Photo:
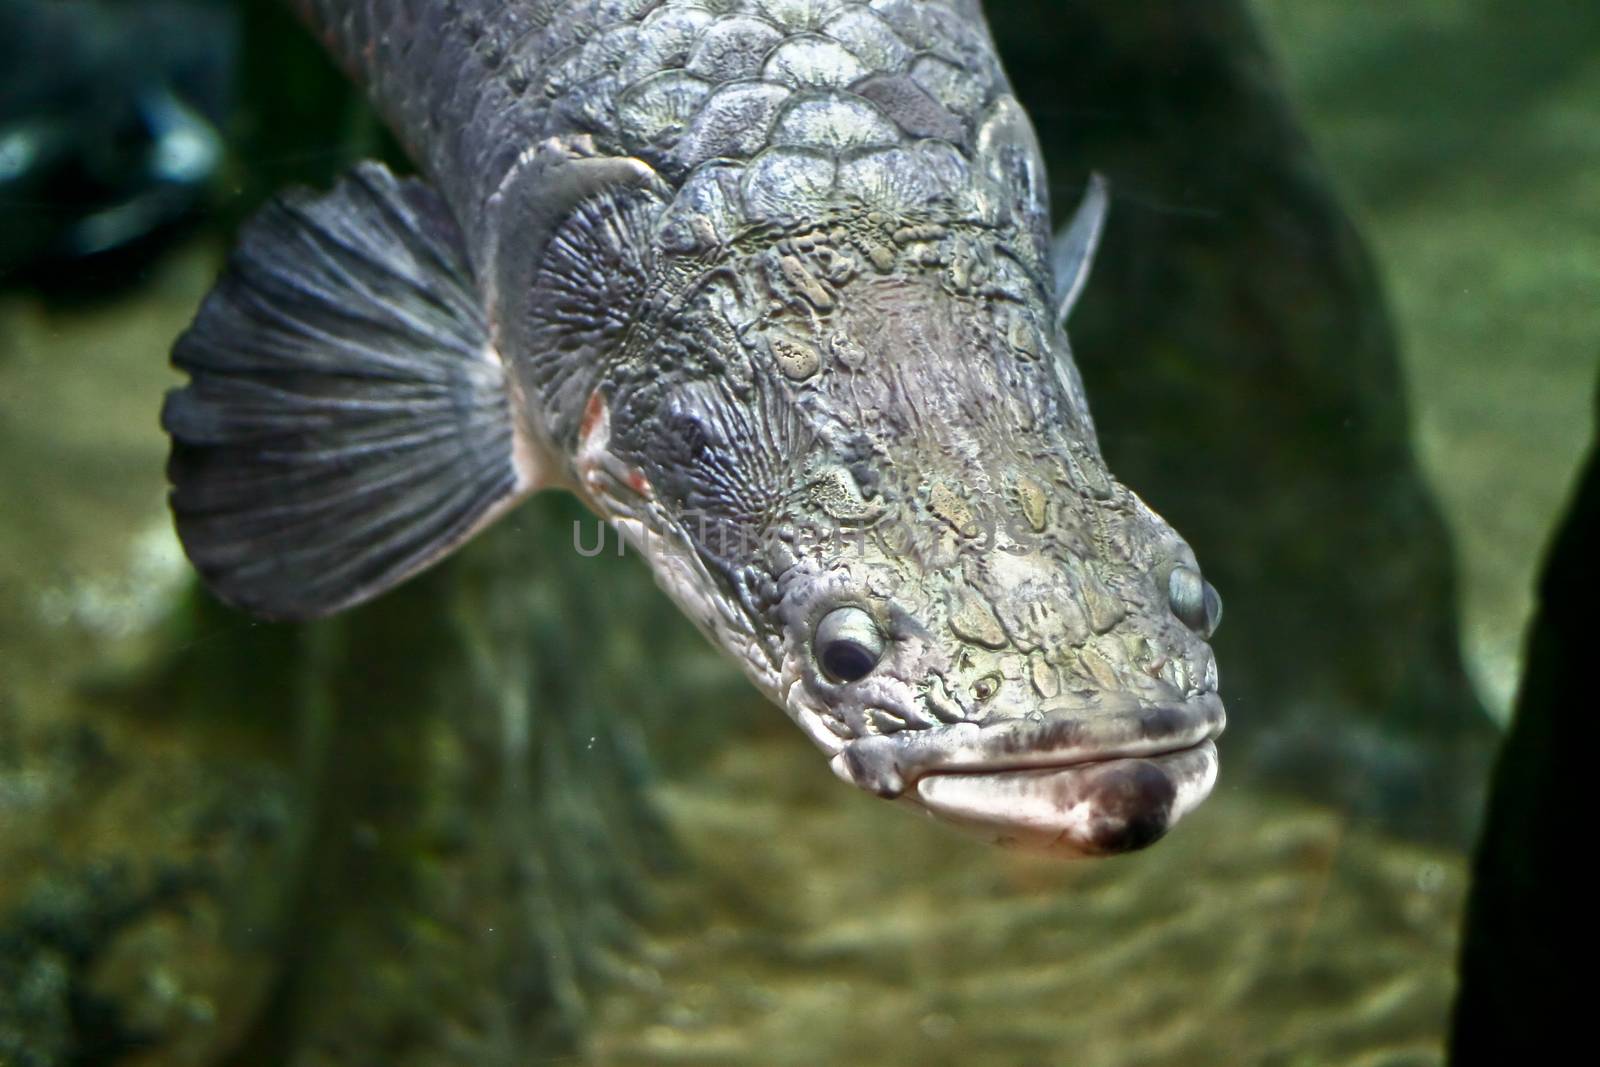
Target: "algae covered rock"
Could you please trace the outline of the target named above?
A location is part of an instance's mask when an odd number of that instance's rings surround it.
[[[302,808],[292,772],[274,746],[226,724],[199,728],[147,708],[111,711],[68,699],[43,703],[26,694],[0,715],[0,1005],[0,1063],[37,1067],[115,1062],[210,1063],[229,1047],[259,1004],[278,965],[277,942],[294,883]]]

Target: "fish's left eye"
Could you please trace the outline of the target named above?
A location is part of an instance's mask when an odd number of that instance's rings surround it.
[[[1168,578],[1168,596],[1174,615],[1187,626],[1205,638],[1210,638],[1220,624],[1223,608],[1221,599],[1215,588],[1205,581],[1197,570],[1181,565],[1173,568]]]
[[[836,683],[858,682],[875,668],[884,651],[884,638],[870,614],[858,607],[842,607],[831,612],[820,621],[815,632],[814,645],[818,661],[826,675]]]

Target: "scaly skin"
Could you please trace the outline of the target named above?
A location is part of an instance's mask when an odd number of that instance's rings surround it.
[[[1152,842],[1211,788],[1222,712],[1208,636],[1217,618],[1187,544],[1105,468],[1066,338],[1055,321],[1044,173],[1027,119],[1013,100],[976,4],[953,0],[523,0],[297,0],[320,36],[370,92],[467,233],[499,351],[515,370],[530,438],[553,468],[648,555],[663,585],[854,783],[1002,839],[1086,854],[1122,850]],[[824,666],[830,615],[876,660],[855,682]],[[619,174],[550,216],[551,193],[571,160]]]

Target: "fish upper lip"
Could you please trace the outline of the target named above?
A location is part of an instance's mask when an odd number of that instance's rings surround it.
[[[1066,768],[1128,758],[1155,758],[1191,749],[1216,738],[1225,726],[1225,712],[1218,694],[1205,693],[1183,700],[1146,703],[1130,699],[1119,708],[1088,707],[1056,709],[1040,717],[1004,719],[986,724],[964,723],[858,738],[846,743],[830,763],[837,776],[885,798],[899,797],[925,776],[947,774],[996,774],[1012,771]]]

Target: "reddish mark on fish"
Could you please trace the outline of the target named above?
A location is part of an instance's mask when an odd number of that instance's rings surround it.
[[[600,421],[606,414],[606,407],[605,400],[600,390],[596,389],[589,398],[580,424],[579,435],[580,440],[587,441]]]
[[[639,496],[649,497],[653,494],[650,484],[642,471],[633,467],[626,467],[607,450],[609,434],[609,414],[605,397],[597,388],[589,397],[579,426],[578,469],[592,496],[598,496],[607,475],[614,480],[619,480]]]

